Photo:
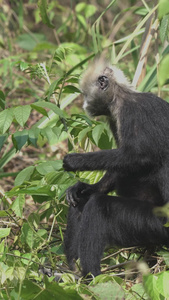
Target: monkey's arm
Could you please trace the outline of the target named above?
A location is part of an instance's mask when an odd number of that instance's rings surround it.
[[[84,171],[103,170],[107,170],[113,167],[109,164],[113,164],[117,159],[117,149],[113,150],[106,150],[95,152],[84,153],[82,154],[76,153],[72,153],[65,156],[63,160],[63,168],[67,171]]]
[[[82,182],[78,182],[67,190],[67,201],[74,206],[82,199],[89,199],[90,195],[96,192],[106,194],[111,191],[115,190],[116,177],[119,172],[123,172],[127,174],[131,172],[137,171],[151,167],[154,165],[154,161],[153,156],[149,155],[150,152],[139,153],[132,148],[130,152],[129,148],[127,151],[121,147],[117,149],[100,151],[82,154],[75,153],[66,155],[63,161],[63,166],[65,170],[70,171],[74,171],[81,170],[79,171],[87,170],[91,171],[96,170],[107,170],[106,174],[103,177],[97,184],[91,185]]]
[[[131,171],[138,170],[142,168],[148,166],[152,164],[154,165],[154,158],[153,154],[147,151],[143,153],[136,151],[133,147],[130,149],[125,149],[121,148],[110,150],[104,150],[95,152],[83,153],[84,154],[75,153],[69,154],[64,157],[63,164],[63,168],[67,171],[82,171],[105,170],[109,170],[114,171],[118,170],[128,172],[126,171],[133,170]]]

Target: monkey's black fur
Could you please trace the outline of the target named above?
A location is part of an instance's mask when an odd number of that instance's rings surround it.
[[[92,153],[66,155],[64,159],[64,167],[66,171],[87,170],[105,170],[106,172],[102,179],[98,183],[91,185],[79,182],[67,190],[67,199],[70,204],[68,216],[67,228],[64,241],[65,251],[70,268],[74,269],[74,260],[80,258],[83,276],[90,272],[95,276],[100,273],[100,260],[106,245],[127,247],[132,246],[169,245],[169,229],[163,226],[167,218],[158,218],[153,211],[153,207],[165,205],[169,200],[169,104],[160,98],[150,93],[140,93],[133,90],[121,72],[114,67],[108,66],[105,62],[101,62],[99,67],[95,62],[82,78],[81,87],[84,94],[84,107],[91,116],[106,115],[117,144],[117,149],[100,151]],[[118,197],[109,196],[105,194],[116,189]]]

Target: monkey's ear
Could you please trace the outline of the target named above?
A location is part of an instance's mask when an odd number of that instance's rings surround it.
[[[109,81],[107,76],[99,76],[98,79],[99,86],[102,90],[106,90],[109,84]]]

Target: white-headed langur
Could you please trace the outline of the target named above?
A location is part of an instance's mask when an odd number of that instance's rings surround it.
[[[90,271],[95,277],[101,273],[100,266],[100,261],[106,246],[128,247],[133,246],[169,246],[169,229],[163,225],[168,221],[164,216],[158,217],[154,212],[154,208],[161,206],[169,202],[169,104],[154,94],[139,92],[134,89],[124,75],[122,71],[101,58],[93,62],[84,74],[80,84],[81,90],[84,96],[84,110],[93,117],[102,115],[106,116],[117,145],[117,149],[107,150],[85,153],[71,153],[64,157],[63,166],[66,171],[85,171],[102,170],[106,171],[102,179],[97,183],[92,185],[82,182],[78,182],[67,190],[67,200],[70,205],[68,215],[67,227],[64,239],[64,247],[70,269],[74,270],[76,259],[80,258],[82,273],[85,277]],[[112,191],[116,191],[117,196],[106,195]]]

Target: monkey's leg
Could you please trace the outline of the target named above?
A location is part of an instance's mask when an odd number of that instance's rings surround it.
[[[75,270],[75,260],[77,260],[79,256],[78,254],[79,242],[79,230],[81,222],[81,215],[86,202],[87,201],[83,199],[77,207],[73,207],[73,205],[70,205],[68,213],[67,226],[66,231],[64,237],[64,249],[67,259],[67,261],[71,270]]]
[[[109,196],[97,193],[92,195],[86,204],[82,213],[79,234],[79,255],[82,268],[82,273],[85,277],[90,271],[95,277],[100,273],[100,262],[105,246],[117,246],[121,247],[144,246],[160,246],[169,244],[169,228],[164,227],[166,220],[163,218],[158,218],[153,211],[153,204],[135,199],[119,197]]]
[[[75,208],[71,205],[69,208],[68,215],[67,226],[66,231],[64,237],[64,251],[66,255],[67,260],[69,267],[71,270],[75,270],[75,262],[78,258],[78,237],[79,231],[78,229],[80,225],[81,218],[81,214],[78,209],[79,208]]]
[[[105,247],[108,242],[107,233],[107,222],[104,216],[105,211],[105,204],[102,200],[103,196],[96,193],[91,196],[89,200],[86,204],[82,213],[82,215],[79,233],[79,253],[83,276],[86,276],[90,271],[95,277],[101,273],[100,266],[100,261]]]

